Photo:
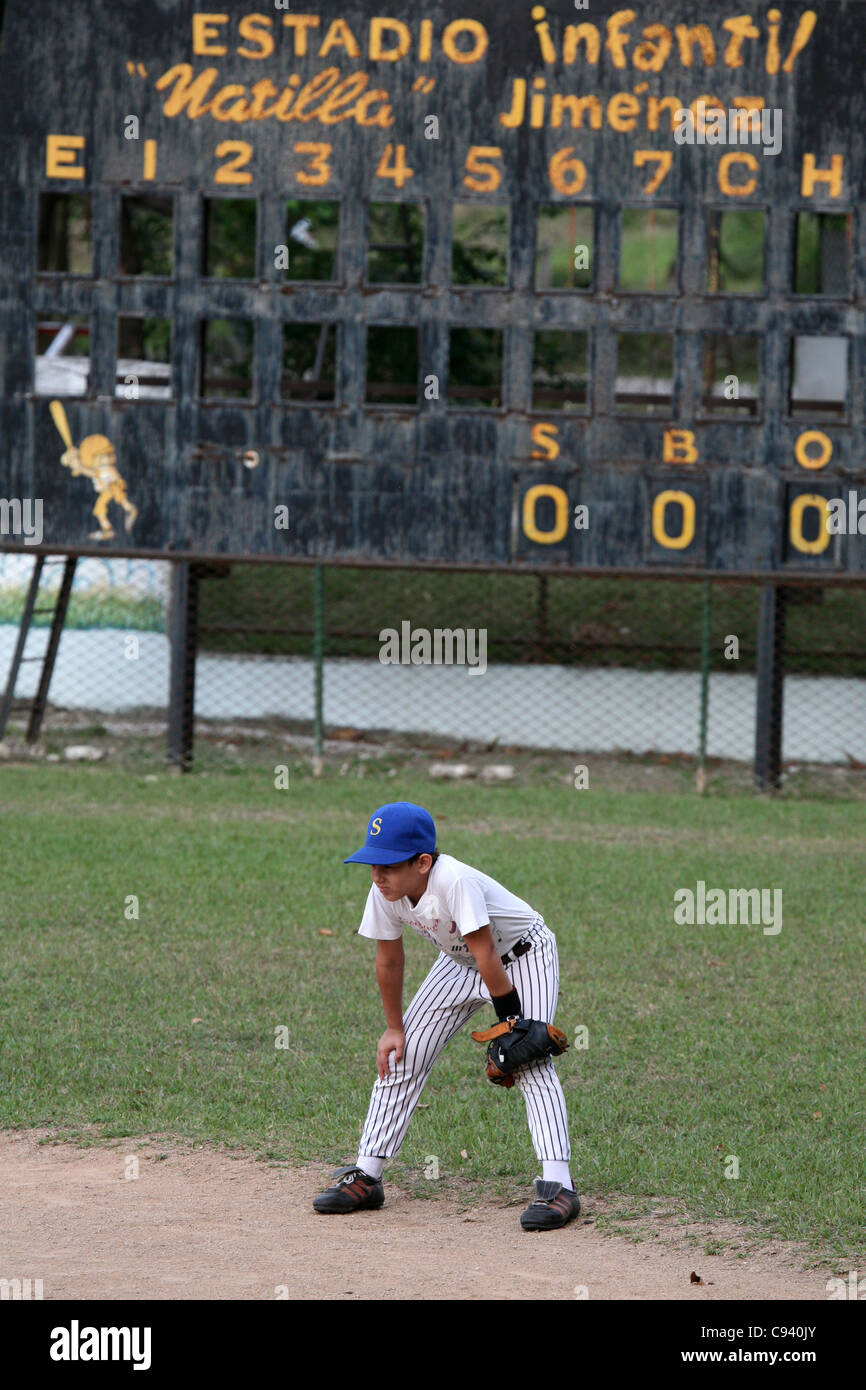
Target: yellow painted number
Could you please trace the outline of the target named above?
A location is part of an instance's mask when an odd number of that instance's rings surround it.
[[[393,180],[397,188],[401,189],[406,181],[414,176],[414,170],[406,164],[406,148],[404,144],[393,145],[389,143],[386,147],[379,161],[376,171],[376,176],[382,178],[389,178]]]
[[[219,184],[246,185],[252,182],[252,173],[243,169],[248,164],[252,156],[253,148],[249,142],[238,140],[226,140],[217,145],[215,153],[217,159],[224,159],[228,161],[216,170],[214,181]]]
[[[523,499],[522,520],[524,534],[531,540],[540,544],[555,544],[566,535],[568,529],[569,509],[568,499],[563,489],[553,484],[537,484],[528,489]],[[535,517],[537,501],[541,497],[551,497],[555,505],[555,521],[552,530],[542,532],[537,526]]]
[[[672,151],[660,151],[641,149],[634,152],[634,166],[640,168],[655,161],[659,167],[642,190],[646,196],[656,192],[672,167],[673,157]]]
[[[156,178],[158,145],[156,139],[146,139],[144,142],[143,181],[152,181]]]
[[[332,171],[328,162],[332,149],[331,144],[324,142],[301,142],[294,145],[295,153],[309,156],[309,167],[297,170],[295,174],[296,181],[306,186],[321,186],[327,184],[330,180]]]
[[[694,499],[690,494],[679,490],[666,490],[659,493],[654,500],[652,510],[652,534],[655,541],[664,548],[676,550],[684,549],[693,541],[695,530],[695,515],[696,511]],[[679,536],[671,536],[666,529],[666,511],[668,504],[678,503],[682,509],[682,528]]]
[[[574,147],[563,147],[550,158],[548,169],[551,184],[557,192],[565,194],[576,194],[581,192],[586,182],[587,174],[586,167],[580,159],[573,156]]]
[[[789,525],[790,540],[795,549],[804,554],[819,554],[826,549],[830,541],[830,534],[827,528],[827,522],[829,511],[827,499],[818,494],[802,494],[793,500],[790,510]],[[819,513],[818,535],[814,541],[807,541],[803,535],[803,513],[808,508],[815,508]]]
[[[474,191],[483,192],[492,192],[500,187],[502,175],[501,171],[491,160],[501,158],[501,148],[497,147],[471,146],[467,154],[465,167],[466,171],[463,181],[466,186]]]

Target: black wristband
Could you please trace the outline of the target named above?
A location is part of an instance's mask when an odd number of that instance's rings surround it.
[[[512,1016],[522,1016],[522,1008],[520,998],[517,989],[512,989],[509,994],[490,998],[495,1010],[499,1021],[501,1022]]]

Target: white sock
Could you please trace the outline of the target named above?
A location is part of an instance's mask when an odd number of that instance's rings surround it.
[[[359,1154],[356,1163],[369,1177],[376,1179],[381,1178],[385,1160],[381,1157],[362,1154]]]
[[[562,1161],[542,1160],[543,1180],[559,1182],[566,1189],[574,1191],[570,1174],[568,1162]]]

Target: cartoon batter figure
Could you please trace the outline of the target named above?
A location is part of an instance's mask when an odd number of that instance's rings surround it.
[[[116,468],[117,452],[108,437],[98,434],[87,436],[77,448],[73,445],[66,415],[61,402],[55,400],[50,403],[50,411],[60,434],[67,446],[59,462],[69,469],[74,477],[83,475],[91,480],[98,496],[92,510],[100,528],[88,534],[91,539],[111,539],[116,535],[107,514],[110,501],[116,502],[125,512],[125,531],[131,532],[139,511],[126,495],[126,483]]]

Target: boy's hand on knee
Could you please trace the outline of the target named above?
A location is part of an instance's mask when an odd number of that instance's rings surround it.
[[[379,1078],[383,1080],[390,1074],[389,1058],[391,1053],[395,1053],[395,1065],[402,1059],[405,1046],[405,1035],[402,1029],[387,1028],[381,1037],[377,1049],[377,1067]]]

